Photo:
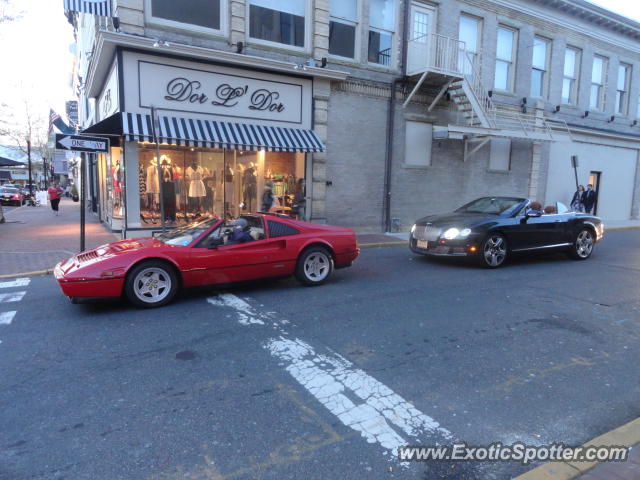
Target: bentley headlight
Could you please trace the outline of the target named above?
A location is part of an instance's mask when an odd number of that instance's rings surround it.
[[[456,228],[449,228],[449,229],[445,231],[443,235],[445,239],[449,240],[453,240],[454,239],[460,234],[460,230]]]
[[[411,234],[413,234],[415,232],[416,228],[416,224],[414,224],[411,228]]]
[[[457,228],[453,227],[448,229],[444,232],[443,237],[448,240],[452,240],[459,237],[461,238],[465,238],[471,233],[471,229],[467,228],[460,230]]]

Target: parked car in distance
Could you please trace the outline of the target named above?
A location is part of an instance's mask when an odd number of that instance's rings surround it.
[[[479,260],[481,264],[489,268],[501,267],[511,255],[541,251],[564,251],[573,259],[584,260],[591,256],[594,246],[603,239],[604,225],[600,218],[588,214],[573,212],[560,202],[544,207],[537,202],[532,202],[525,198],[509,197],[484,197],[473,201],[448,214],[427,216],[416,221],[411,230],[409,246],[414,253],[431,256],[450,257],[466,257]]]
[[[143,307],[158,307],[171,301],[181,287],[236,283],[256,279],[295,275],[303,284],[311,286],[323,284],[333,273],[335,268],[349,267],[359,254],[354,231],[347,228],[316,224],[291,219],[280,214],[245,214],[228,224],[217,218],[208,218],[164,233],[155,237],[128,239],[111,243],[76,255],[58,264],[53,272],[63,292],[75,303],[81,297],[127,297],[133,304]]]
[[[6,204],[19,206],[23,205],[24,201],[24,196],[19,189],[4,186],[0,188],[0,201]]]

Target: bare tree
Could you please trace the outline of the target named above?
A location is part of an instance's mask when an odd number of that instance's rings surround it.
[[[18,10],[13,4],[11,0],[0,0],[0,24],[7,22],[14,21],[22,16],[23,12]]]

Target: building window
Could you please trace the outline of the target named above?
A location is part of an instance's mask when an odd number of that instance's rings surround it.
[[[193,26],[201,27],[205,29],[218,30],[222,30],[221,3],[225,0],[208,0],[204,2],[200,0],[181,0],[179,3],[174,0],[150,0],[151,13],[151,17],[155,20],[171,25],[183,24]]]
[[[466,15],[461,15],[459,23],[459,30],[458,37],[459,41],[465,43],[460,45],[461,52],[459,54],[459,68],[462,73],[469,74],[473,72],[476,66],[479,51],[481,30],[481,21],[477,18]],[[480,72],[475,73],[480,75]]]
[[[251,38],[298,47],[304,47],[305,41],[305,8],[306,0],[289,0],[285,2],[274,0],[250,0],[249,21],[249,30]]]
[[[531,90],[531,97],[545,97],[547,90],[547,75],[549,59],[549,50],[550,41],[540,37],[535,37],[533,44],[532,67]]]
[[[562,94],[562,102],[568,104],[577,104],[577,94],[580,65],[580,50],[568,47],[565,51],[564,71],[563,75]]]
[[[496,171],[510,171],[511,149],[511,140],[503,138],[493,138],[490,143],[490,147],[489,170]]]
[[[603,57],[595,56],[594,55],[592,67],[592,73],[590,93],[590,101],[589,105],[591,109],[604,110],[605,98],[604,90],[606,75],[607,63],[607,59]]]
[[[357,0],[331,0],[329,35],[329,54],[349,58],[355,58],[357,21],[358,17],[357,10]]]
[[[415,167],[426,167],[431,165],[432,132],[433,126],[429,123],[411,121],[407,121],[405,128],[405,165]]]
[[[628,111],[628,95],[631,71],[631,65],[620,63],[618,70],[617,86],[616,95],[616,113],[626,115]]]
[[[395,27],[395,0],[370,0],[370,8],[368,44],[368,62],[378,64],[387,66],[391,65],[393,38]]]
[[[508,27],[500,26],[497,32],[496,64],[494,85],[495,89],[505,91],[513,91],[514,58],[516,51],[516,31]]]

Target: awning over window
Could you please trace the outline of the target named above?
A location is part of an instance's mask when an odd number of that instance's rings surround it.
[[[202,147],[250,150],[259,150],[308,153],[323,152],[325,148],[322,142],[312,130],[299,129],[207,120],[159,116],[159,141],[166,144]],[[128,141],[154,142],[151,116],[124,112],[115,115],[83,131],[83,133],[110,135],[116,134],[123,135]]]

